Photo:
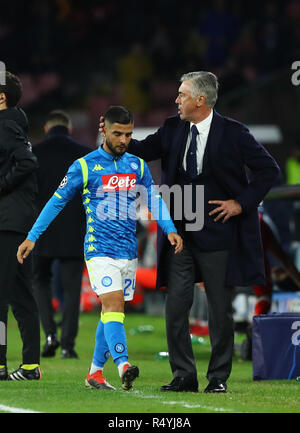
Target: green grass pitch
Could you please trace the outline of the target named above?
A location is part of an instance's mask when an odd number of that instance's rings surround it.
[[[138,365],[141,376],[136,380],[134,390],[127,392],[122,390],[116,366],[110,358],[105,368],[105,375],[110,383],[117,387],[117,391],[102,391],[85,388],[84,382],[92,359],[96,326],[98,322],[99,312],[81,313],[79,331],[76,348],[80,359],[60,359],[60,347],[55,358],[41,358],[42,380],[29,382],[14,382],[4,381],[0,382],[0,412],[14,412],[11,408],[46,413],[107,413],[111,414],[126,413],[178,414],[199,413],[300,413],[300,383],[295,380],[271,381],[252,381],[252,362],[242,361],[237,353],[234,358],[232,374],[228,382],[228,393],[220,395],[204,394],[203,391],[207,383],[205,376],[210,352],[209,339],[205,338],[205,345],[194,345],[194,351],[197,362],[199,386],[199,393],[160,393],[160,386],[172,381],[168,360],[156,360],[155,356],[158,352],[167,350],[164,322],[164,318],[131,313],[126,315],[125,321],[130,359],[131,363]],[[8,334],[8,367],[11,372],[20,365],[21,342],[16,322],[10,312]],[[131,335],[129,330],[142,325],[153,325],[153,332]],[[41,331],[41,345],[46,339]],[[237,335],[236,339],[240,341],[245,336]]]

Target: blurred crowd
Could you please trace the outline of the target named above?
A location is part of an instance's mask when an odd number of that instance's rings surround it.
[[[109,105],[124,105],[133,110],[136,126],[159,126],[166,117],[176,113],[175,99],[181,74],[193,70],[210,70],[217,74],[220,82],[219,101],[225,101],[227,96],[244,88],[236,110],[234,104],[221,107],[221,113],[235,118],[247,124],[277,124],[283,135],[284,146],[272,146],[268,148],[278,161],[283,171],[282,183],[289,177],[286,162],[295,148],[299,148],[299,101],[295,97],[297,88],[290,84],[291,63],[300,59],[300,0],[273,0],[244,2],[237,0],[190,0],[182,4],[171,0],[144,2],[133,0],[122,2],[115,0],[91,0],[87,2],[76,0],[32,0],[29,7],[25,0],[0,1],[1,6],[0,23],[0,58],[8,69],[18,74],[23,82],[24,92],[21,104],[29,116],[31,141],[34,145],[43,133],[41,126],[47,113],[57,107],[68,110],[73,118],[74,136],[85,144],[92,147],[96,146],[99,114],[104,113]],[[269,78],[286,69],[289,75],[283,80]],[[257,83],[265,83],[263,88]]]
[[[111,104],[124,105],[134,112],[136,126],[159,126],[166,117],[176,112],[175,101],[180,76],[186,72],[196,70],[210,70],[218,76],[220,83],[219,100],[240,89],[246,89],[285,70],[290,70],[293,62],[300,59],[300,0],[274,0],[243,2],[239,0],[191,0],[181,3],[170,0],[143,2],[136,0],[121,2],[117,0],[33,0],[29,3],[24,0],[0,1],[0,58],[9,70],[20,76],[24,89],[21,104],[28,114],[31,127],[30,134],[37,139],[46,114],[57,107],[82,114],[73,119],[75,137],[89,146],[95,146],[99,114],[103,114]],[[240,103],[239,112],[234,112],[233,117],[243,122],[272,123],[279,125],[283,133],[285,145],[271,151],[280,164],[286,179],[280,179],[290,185],[300,184],[300,141],[295,131],[299,132],[299,96],[297,102],[276,82],[270,81],[270,86],[255,106],[246,96],[247,104]],[[284,250],[294,255],[295,262],[300,270],[300,203],[295,201],[294,223],[290,224],[291,214],[285,201],[266,204],[265,211],[273,221]],[[155,263],[155,229],[141,226],[139,236],[142,243],[141,267],[138,276],[140,285],[144,287],[145,278],[152,288],[156,276]],[[223,115],[232,115],[227,106]],[[290,246],[294,243],[292,253]]]
[[[132,108],[138,117],[136,123],[156,125],[161,117],[161,110],[174,112],[173,101],[180,75],[189,70],[211,70],[217,74],[221,82],[220,96],[291,65],[292,61],[300,58],[300,2],[296,0],[275,0],[243,2],[236,0],[204,0],[200,3],[194,0],[181,4],[170,0],[145,2],[134,0],[123,2],[115,0],[92,0],[87,3],[77,0],[32,0],[29,5],[25,0],[12,0],[3,6],[0,18],[0,59],[6,63],[8,69],[20,74],[26,90],[22,102],[34,115],[43,110],[53,109],[52,105],[77,108],[84,106],[96,111],[110,103],[117,102]],[[145,117],[151,110],[151,116]]]

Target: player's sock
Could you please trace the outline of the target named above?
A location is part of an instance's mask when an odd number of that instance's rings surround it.
[[[100,367],[92,363],[90,367],[89,374],[91,375],[97,372],[98,371],[103,371],[103,367]]]
[[[119,376],[122,377],[123,372],[125,365],[131,366],[131,364],[127,361],[123,361],[125,362],[121,362],[118,364],[118,368]]]
[[[103,314],[104,332],[105,338],[109,348],[110,353],[113,359],[117,366],[122,363],[128,362],[128,357],[126,337],[125,329],[123,324],[125,316],[124,313],[116,312],[109,312]]]
[[[106,362],[109,358],[110,354],[109,348],[105,338],[104,332],[103,313],[101,313],[101,317],[98,324],[96,332],[95,341],[95,345],[92,364],[91,365],[90,374],[92,374],[99,370],[103,370],[103,368]]]

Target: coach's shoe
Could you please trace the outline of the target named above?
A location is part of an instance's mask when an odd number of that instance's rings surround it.
[[[68,358],[78,359],[78,355],[75,351],[74,349],[62,349],[61,356],[62,359],[70,359]]]
[[[227,386],[226,381],[220,379],[214,378],[212,378],[207,386],[204,391],[204,393],[226,393],[227,391]]]
[[[126,363],[123,368],[121,376],[122,386],[123,389],[127,391],[133,388],[133,384],[135,379],[139,376],[139,370],[137,366],[132,366],[128,363]]]
[[[116,388],[109,384],[106,380],[101,370],[98,370],[98,371],[92,374],[88,374],[88,375],[85,381],[85,386],[88,388],[93,388],[101,390],[116,390]]]
[[[182,377],[178,376],[174,378],[170,384],[162,386],[160,389],[163,392],[198,392],[198,382],[196,378],[188,377]]]
[[[54,357],[56,352],[56,350],[59,346],[60,344],[55,334],[51,334],[47,336],[45,345],[44,346],[41,355],[43,357]]]
[[[41,373],[40,367],[38,366],[32,369],[22,368],[22,364],[18,369],[13,372],[9,374],[7,380],[40,380],[42,376]]]
[[[8,371],[6,366],[1,366],[0,369],[0,381],[5,380],[7,380],[8,376]]]

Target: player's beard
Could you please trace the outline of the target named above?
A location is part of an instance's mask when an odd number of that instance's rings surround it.
[[[110,141],[107,136],[105,142],[107,146],[114,155],[120,157],[118,156],[122,156],[127,150],[128,146],[124,145],[118,145],[114,147],[111,141]],[[116,149],[120,148],[119,149],[119,150]]]

